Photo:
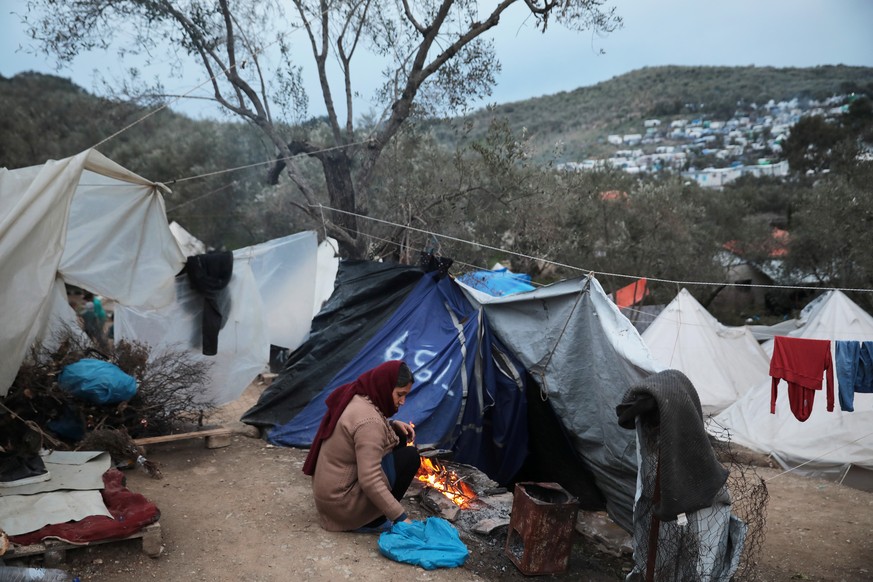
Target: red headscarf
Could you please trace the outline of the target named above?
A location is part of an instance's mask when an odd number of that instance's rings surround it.
[[[339,386],[328,396],[325,402],[328,408],[322,420],[303,466],[303,472],[307,475],[313,475],[322,443],[332,434],[340,417],[354,395],[365,395],[379,409],[386,418],[391,416],[396,412],[392,394],[398,379],[400,367],[403,362],[399,360],[390,360],[360,375],[355,381]]]

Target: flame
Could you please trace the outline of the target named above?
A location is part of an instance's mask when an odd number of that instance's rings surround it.
[[[476,493],[453,471],[447,469],[438,462],[432,462],[429,458],[421,457],[420,465],[416,478],[427,486],[439,491],[452,502],[462,508],[467,507],[471,501],[477,497]]]

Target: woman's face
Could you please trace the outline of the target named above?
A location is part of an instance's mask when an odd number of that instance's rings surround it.
[[[412,384],[410,383],[405,386],[399,387],[394,387],[392,394],[393,401],[395,408],[395,412],[405,403],[405,399],[411,390]]]

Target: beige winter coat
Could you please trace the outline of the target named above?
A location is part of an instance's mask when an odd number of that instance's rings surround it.
[[[402,505],[392,496],[389,483],[381,465],[382,458],[399,443],[398,437],[377,408],[365,397],[356,394],[341,415],[333,433],[322,443],[312,481],[313,494],[322,527],[329,531],[346,531],[356,529],[383,515],[395,522],[404,512]]]

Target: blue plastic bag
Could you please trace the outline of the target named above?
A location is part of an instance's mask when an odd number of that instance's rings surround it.
[[[136,394],[137,387],[135,379],[121,370],[117,365],[100,360],[86,358],[65,367],[58,378],[58,383],[61,389],[75,397],[97,404],[112,404],[128,400]]]
[[[380,535],[378,545],[381,553],[386,557],[399,562],[417,565],[427,570],[445,567],[457,567],[463,565],[469,554],[467,547],[460,539],[458,532],[450,523],[441,518],[432,517],[422,521],[415,521],[411,523],[400,522],[394,525],[392,529]]]

